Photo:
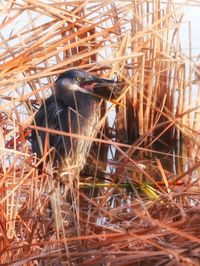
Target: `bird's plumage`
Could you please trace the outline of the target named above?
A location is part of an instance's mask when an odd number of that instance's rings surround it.
[[[82,93],[77,93],[73,96],[75,97],[74,104],[68,105],[57,99],[55,95],[50,96],[44,103],[37,113],[34,120],[35,125],[38,125],[45,128],[49,128],[65,132],[69,132],[83,135],[87,135],[88,127],[94,128],[96,124],[100,118],[100,111],[98,107],[99,100],[93,96],[88,95],[85,98]],[[33,152],[36,152],[38,157],[42,156],[45,143],[45,138],[47,138],[47,143],[49,144],[49,148],[51,147],[55,147],[55,160],[61,161],[62,158],[66,156],[71,156],[77,145],[77,139],[70,139],[70,137],[47,133],[43,131],[38,131],[33,130],[32,135],[32,146]],[[94,125],[92,119],[95,116],[96,123]],[[74,106],[77,105],[77,108]]]
[[[35,116],[33,124],[40,127],[49,128],[65,132],[69,132],[87,136],[92,139],[97,133],[97,125],[100,120],[100,114],[101,112],[99,104],[101,99],[90,94],[91,90],[93,93],[95,84],[108,84],[113,83],[113,81],[99,78],[81,70],[75,69],[77,70],[71,70],[64,73],[59,76],[55,83],[55,93],[46,99]],[[46,131],[32,130],[32,149],[34,153],[36,153],[39,158],[43,156],[45,145],[48,149],[54,147],[55,149],[55,155],[54,162],[62,163],[70,158],[70,160],[77,161],[81,169],[84,164],[91,145],[92,141],[78,139],[60,135],[44,132]],[[103,93],[101,89],[100,96]],[[109,97],[111,94],[110,90]]]

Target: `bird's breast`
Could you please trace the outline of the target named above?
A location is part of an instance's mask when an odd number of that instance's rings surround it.
[[[75,101],[75,108],[69,108],[68,113],[68,118],[69,132],[74,133],[79,135],[79,138],[70,138],[71,144],[71,149],[70,151],[63,160],[62,164],[63,166],[62,172],[69,174],[72,170],[72,172],[76,171],[78,173],[84,166],[92,144],[92,139],[96,136],[98,132],[101,112],[99,104],[99,100],[92,96],[87,95],[79,95]]]

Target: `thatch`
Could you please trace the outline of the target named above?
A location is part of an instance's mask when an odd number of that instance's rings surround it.
[[[173,1],[152,0],[140,1],[75,1],[61,1],[18,0],[1,2],[0,67],[0,86],[1,90],[0,107],[0,247],[0,265],[199,265],[200,247],[199,221],[200,217],[199,206],[200,142],[200,88],[192,83],[195,72],[198,81],[199,72],[198,66],[193,63],[191,51],[188,57],[181,50],[180,28],[183,22],[181,5],[174,5]],[[90,177],[80,179],[75,190],[78,200],[74,202],[66,197],[63,187],[54,177],[54,170],[46,162],[46,172],[39,173],[37,167],[39,163],[37,157],[31,153],[29,138],[32,118],[43,101],[52,93],[54,81],[58,74],[76,66],[106,77],[117,76],[124,85],[123,92],[116,105],[109,106],[100,123],[105,123],[105,129],[100,138],[95,139],[96,145],[112,146],[109,151],[109,159],[103,162],[98,158],[89,159],[89,163],[105,174],[106,181],[102,183],[102,179],[93,179],[95,171],[91,171]],[[167,149],[181,140],[173,151]],[[198,1],[189,1],[193,5],[199,5]],[[111,114],[112,123],[105,120]],[[76,136],[83,139],[87,140],[87,136]],[[162,150],[155,149],[162,144]],[[109,140],[108,135],[112,135],[113,139]],[[45,163],[45,156],[40,160]]]

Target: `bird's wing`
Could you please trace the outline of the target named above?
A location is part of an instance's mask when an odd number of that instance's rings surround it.
[[[60,101],[56,100],[55,96],[53,95],[48,98],[40,108],[34,118],[33,125],[40,126],[40,127],[49,128],[66,132],[68,132],[68,122],[67,117],[68,111],[68,107],[63,105]],[[32,140],[32,148],[33,152],[37,154],[38,158],[42,156],[44,147],[46,142],[49,147],[55,147],[56,151],[56,156],[63,156],[63,153],[67,153],[70,148],[70,142],[69,137],[64,136],[37,130],[33,130],[31,138]]]

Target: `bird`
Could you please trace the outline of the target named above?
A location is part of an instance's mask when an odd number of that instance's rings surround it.
[[[47,131],[38,130],[33,127],[31,135],[32,152],[35,153],[39,159],[44,155],[45,151],[53,148],[54,152],[54,156],[51,157],[51,161],[60,168],[78,167],[79,172],[85,164],[92,144],[92,139],[98,134],[98,123],[101,118],[101,110],[100,103],[102,99],[106,100],[115,99],[120,95],[120,88],[114,80],[99,77],[81,69],[70,69],[59,75],[55,82],[55,88],[54,93],[45,100],[37,112],[33,120],[32,124],[39,127],[48,128],[61,131],[62,132],[73,133],[89,137],[89,140],[78,138],[73,138],[69,136],[59,134],[51,133]]]

